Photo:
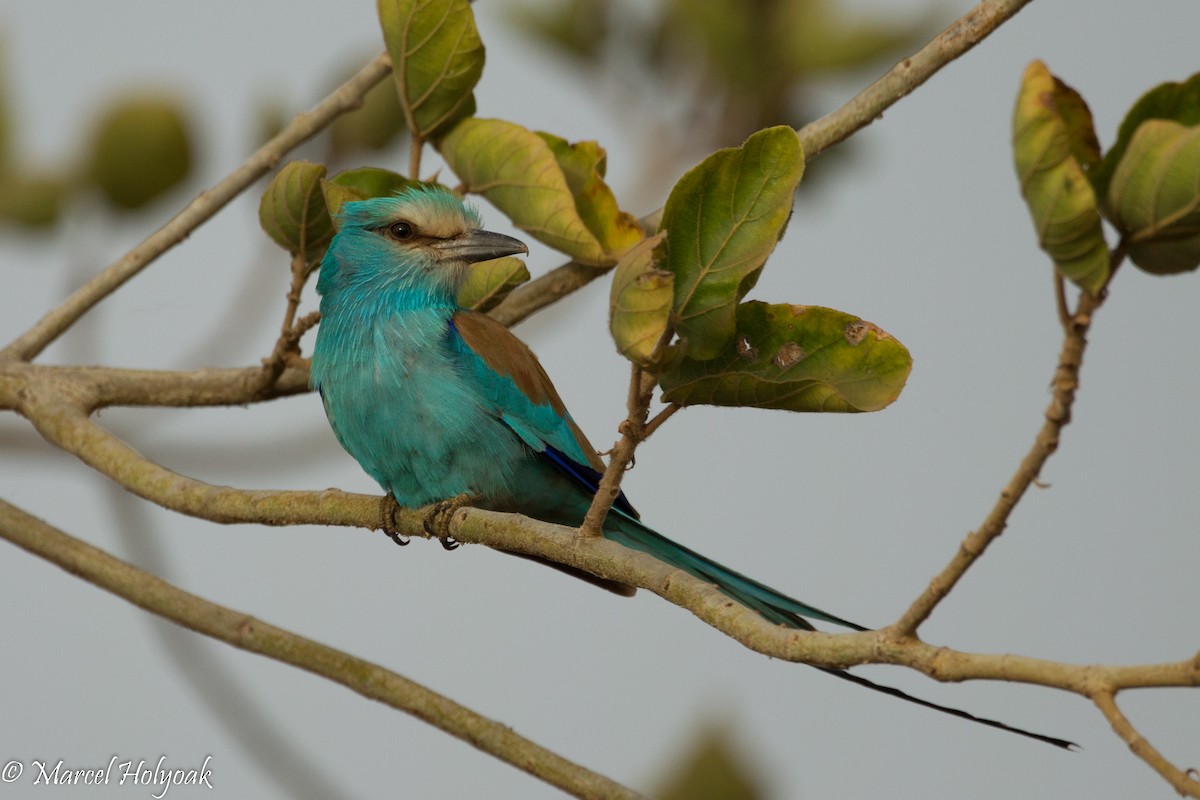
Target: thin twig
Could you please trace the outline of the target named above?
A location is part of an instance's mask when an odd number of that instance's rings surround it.
[[[1117,735],[1126,743],[1130,750],[1158,773],[1182,796],[1186,795],[1195,798],[1200,798],[1200,783],[1187,772],[1176,767],[1143,737],[1124,715],[1116,704],[1114,694],[1111,690],[1103,690],[1095,693],[1092,698],[1094,703],[1104,715]]]
[[[535,555],[609,579],[651,590],[753,650],[772,657],[831,667],[845,667],[860,663],[904,664],[940,681],[1003,680],[1055,687],[1088,695],[1098,684],[1119,689],[1163,686],[1200,686],[1200,657],[1175,663],[1112,667],[1065,664],[1017,656],[968,654],[937,647],[915,639],[899,640],[887,630],[835,636],[784,629],[771,624],[746,607],[731,602],[713,586],[693,578],[645,554],[635,552],[600,537],[578,537],[576,530],[507,514],[464,508],[453,516],[448,531],[455,540],[513,552]],[[60,399],[48,406],[35,390],[22,410],[32,414],[39,429],[51,442],[108,475],[130,491],[171,510],[220,523],[249,522],[272,525],[315,524],[377,529],[385,526],[407,536],[426,536],[423,511],[398,509],[385,521],[379,497],[329,490],[317,492],[244,490],[212,485],[174,473],[139,454]]]
[[[522,321],[543,308],[570,294],[607,273],[604,269],[584,265],[571,261],[557,267],[516,289],[488,313],[502,324],[510,327]]]
[[[263,360],[263,378],[250,399],[258,399],[279,380],[288,365],[300,361],[299,341],[307,331],[319,323],[321,316],[319,311],[313,311],[301,318],[298,322],[283,329],[270,356]]]
[[[942,68],[968,51],[1023,8],[1031,0],[984,0],[949,26],[913,55],[899,62],[874,83],[837,110],[801,128],[799,133],[806,157],[810,158],[853,134],[883,116],[885,110],[920,86]]]
[[[920,86],[942,68],[968,51],[1024,7],[1031,0],[984,0],[949,26],[914,55],[897,63],[882,77],[834,111],[800,128],[798,133],[807,159],[813,157],[882,117],[885,110]],[[573,292],[604,274],[604,270],[569,262],[514,291],[490,314],[505,325],[516,324],[542,308]],[[641,218],[646,231],[656,230],[662,212],[661,208]]]
[[[612,505],[620,493],[620,482],[632,461],[637,446],[646,438],[645,428],[649,405],[656,382],[655,377],[635,364],[631,366],[631,374],[627,404],[627,417],[620,427],[622,435],[612,450],[609,461],[580,530],[584,536],[600,536],[603,523]]]
[[[359,106],[366,92],[389,74],[391,67],[390,59],[384,54],[377,57],[353,77],[306,113],[302,113],[240,166],[211,188],[202,192],[171,220],[77,290],[65,301],[0,352],[0,360],[31,360],[72,325],[77,319],[201,225],[268,171],[287,153],[328,126],[337,117]]]
[[[1083,292],[1077,310],[1064,330],[1064,338],[1054,376],[1052,400],[1044,413],[1044,421],[1032,445],[981,526],[964,539],[954,557],[889,630],[901,638],[914,636],[917,629],[987,548],[1005,529],[1009,516],[1028,488],[1038,477],[1043,466],[1057,448],[1062,428],[1069,423],[1071,411],[1079,384],[1079,375],[1087,342],[1086,338],[1094,313],[1103,300]]]
[[[419,684],[378,665],[194,595],[83,542],[0,500],[0,536],[77,576],[145,610],[197,632],[237,647],[305,670],[343,685],[370,700],[375,700],[409,714],[537,778],[580,798],[636,798],[640,795],[515,733],[510,727],[483,716]]]
[[[302,328],[293,324],[302,298],[303,289],[315,265],[305,256],[308,249],[305,239],[306,229],[301,225],[301,240],[297,251],[293,256],[290,269],[292,278],[286,298],[285,313],[278,338],[271,354],[263,362],[265,375],[264,384],[268,386],[278,379],[290,357],[299,356],[299,340],[305,332],[320,320],[319,312],[314,312],[305,318],[307,324]]]
[[[684,407],[677,403],[670,403],[652,419],[647,423],[643,432],[643,439],[647,439],[665,422]]]

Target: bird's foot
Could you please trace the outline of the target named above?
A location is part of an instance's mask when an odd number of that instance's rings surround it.
[[[450,524],[454,514],[461,508],[470,505],[473,499],[471,495],[463,493],[453,497],[436,503],[432,505],[424,520],[424,529],[433,537],[437,538],[446,550],[454,550],[461,544],[451,537],[449,532]]]
[[[409,543],[409,539],[401,535],[397,529],[396,514],[402,508],[390,492],[381,500],[381,513],[383,522],[382,530],[394,543],[400,546],[405,546]]]

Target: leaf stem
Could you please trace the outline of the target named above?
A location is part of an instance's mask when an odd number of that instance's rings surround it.
[[[411,141],[409,159],[409,172],[408,177],[414,181],[420,181],[420,169],[424,144],[424,138],[413,131],[411,135]]]
[[[1200,782],[1192,775],[1176,767],[1142,736],[1120,710],[1115,701],[1115,691],[1106,689],[1092,694],[1093,702],[1109,722],[1114,731],[1126,744],[1133,753],[1151,767],[1172,786],[1179,795],[1200,798]]]

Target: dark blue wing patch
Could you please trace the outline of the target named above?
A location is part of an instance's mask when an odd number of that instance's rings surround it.
[[[603,475],[589,466],[580,464],[548,444],[542,454],[553,463],[562,471],[588,490],[591,495],[595,495],[598,489]],[[637,519],[639,515],[621,491],[612,506]]]

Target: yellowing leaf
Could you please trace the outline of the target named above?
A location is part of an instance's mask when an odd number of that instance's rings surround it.
[[[456,125],[439,143],[438,149],[468,191],[482,194],[518,227],[540,241],[584,264],[595,266],[608,266],[614,262],[580,217],[573,195],[550,147],[543,138],[518,125],[500,120],[469,118]]]
[[[659,268],[654,256],[654,250],[664,238],[662,233],[636,244],[619,262],[614,272],[610,298],[610,326],[618,351],[628,359],[648,368],[657,367],[656,349],[668,328],[674,293],[674,274]]]
[[[1102,201],[1108,197],[1109,183],[1134,134],[1143,123],[1150,119],[1161,119],[1172,120],[1189,127],[1200,125],[1200,72],[1181,82],[1164,82],[1142,95],[1126,114],[1120,125],[1115,143],[1105,154],[1102,163],[1088,175]]]
[[[393,74],[407,125],[413,133],[425,139],[435,138],[447,130],[457,121],[474,113],[475,105],[473,90],[482,73],[485,55],[468,0],[376,0],[386,46],[393,63]]]
[[[782,234],[791,213],[794,192],[803,173],[804,161],[800,142],[793,128],[778,126],[754,133],[741,147],[719,150],[684,175],[673,188],[664,210],[661,227],[668,231],[665,265],[675,276],[674,301],[675,326],[690,359],[710,359],[725,350],[733,336],[737,304],[755,283],[764,263]]]
[[[523,259],[508,256],[472,265],[466,279],[461,285],[457,293],[457,301],[460,306],[484,312],[496,306],[515,288],[531,278]]]
[[[911,369],[911,356],[902,344],[876,326],[850,314],[826,308],[748,302],[738,306],[735,337],[714,357],[703,361],[686,358],[659,377],[666,401],[685,405],[703,404],[823,412],[862,412],[882,409],[898,398]]]
[[[595,141],[585,141],[572,144],[561,138],[545,132],[537,132],[539,136],[550,146],[575,200],[576,210],[585,224],[598,241],[608,257],[615,261],[644,237],[640,224],[632,215],[621,211],[611,190],[603,180],[606,167],[606,153]]]
[[[1076,92],[1054,77],[1042,62],[1036,60],[1025,70],[1013,117],[1013,149],[1021,190],[1033,219],[1041,247],[1053,260],[1058,271],[1085,291],[1094,294],[1104,286],[1109,277],[1109,252],[1104,238],[1096,194],[1084,171],[1099,162],[1099,150],[1087,106]]]
[[[1158,275],[1193,270],[1200,264],[1200,127],[1187,127],[1176,122],[1162,119],[1147,119],[1134,133],[1111,179],[1108,202],[1114,224],[1125,234],[1130,258],[1142,269]]]

